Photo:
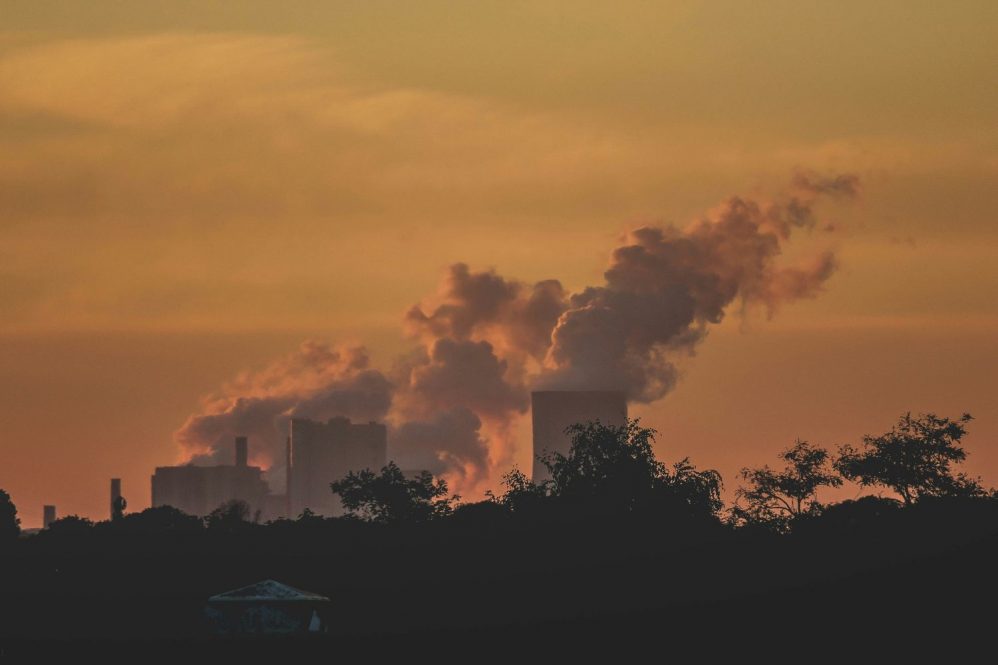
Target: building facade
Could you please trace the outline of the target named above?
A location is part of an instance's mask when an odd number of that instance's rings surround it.
[[[287,488],[288,516],[294,518],[307,509],[324,516],[337,516],[343,513],[339,498],[331,492],[330,483],[343,478],[350,472],[368,469],[378,471],[387,464],[387,427],[383,424],[372,422],[364,424],[352,423],[348,418],[338,417],[323,423],[306,419],[292,418],[287,446]]]
[[[204,466],[187,465],[156,468],[151,480],[152,490],[152,506],[171,506],[191,515],[205,516],[225,502],[232,500],[243,500],[249,505],[251,518],[259,511],[262,515],[267,511],[269,490],[261,468],[247,465],[247,445],[245,437],[237,437],[236,442],[236,464],[230,465]]]

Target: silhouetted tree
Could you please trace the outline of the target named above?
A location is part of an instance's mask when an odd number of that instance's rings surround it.
[[[533,509],[548,497],[548,483],[535,483],[516,467],[503,476],[502,480],[505,490],[501,495],[496,496],[490,490],[486,495],[494,502],[515,513]]]
[[[119,520],[124,516],[124,512],[127,506],[127,500],[122,496],[118,496],[113,500],[112,507],[112,521]]]
[[[94,524],[90,519],[74,515],[69,515],[52,522],[47,530],[47,534],[63,537],[64,536],[77,537],[81,535],[88,534],[92,531]]]
[[[306,506],[295,521],[302,524],[321,524],[326,520],[322,516],[317,514]]]
[[[17,514],[17,509],[10,496],[6,491],[0,489],[0,543],[8,542],[17,538],[20,532],[20,520]]]
[[[186,513],[174,507],[165,505],[149,508],[138,513],[131,513],[124,517],[119,523],[129,530],[153,533],[158,532],[164,532],[171,533],[200,531],[204,525],[200,518]]]
[[[331,490],[340,496],[343,505],[349,514],[359,516],[369,521],[384,523],[421,522],[448,515],[452,510],[452,505],[459,497],[448,497],[447,483],[442,479],[436,479],[426,470],[408,479],[393,461],[376,473],[368,469],[357,472],[351,472],[342,479],[331,483]]]
[[[475,528],[490,529],[506,521],[510,515],[510,510],[493,498],[471,503],[462,503],[454,507],[451,519],[456,523],[471,526]]]
[[[963,462],[967,453],[960,447],[960,441],[966,433],[965,424],[973,418],[968,413],[955,420],[928,413],[915,417],[908,413],[901,417],[891,431],[876,437],[864,436],[862,448],[857,450],[848,445],[842,446],[835,467],[844,477],[865,486],[879,485],[893,489],[907,506],[926,496],[983,496],[985,492],[979,483],[962,473],[956,474],[950,468],[952,463]]]
[[[715,470],[698,471],[687,456],[672,466],[672,473],[664,480],[670,494],[681,501],[696,513],[716,515],[723,507],[723,502],[721,498],[722,476]]]
[[[230,531],[241,528],[249,523],[250,507],[244,500],[233,499],[223,503],[205,517],[205,524],[208,529]]]
[[[808,525],[813,530],[819,530],[826,533],[833,529],[854,528],[864,526],[875,527],[883,524],[884,519],[902,508],[901,502],[891,498],[875,496],[864,496],[854,500],[846,500],[823,507],[820,519]]]
[[[721,477],[715,470],[699,471],[686,459],[674,464],[671,474],[668,467],[656,459],[652,446],[656,430],[639,426],[639,421],[629,419],[623,426],[605,425],[597,421],[572,425],[565,431],[573,438],[569,454],[550,452],[538,457],[551,473],[550,494],[580,504],[588,504],[612,511],[662,506],[666,503],[683,506],[693,512],[714,514],[724,505],[720,499]]]
[[[768,465],[757,469],[742,468],[740,476],[749,484],[736,490],[736,502],[730,511],[734,523],[764,525],[784,531],[793,520],[803,515],[817,515],[822,507],[816,498],[819,487],[840,487],[843,479],[832,469],[828,451],[798,439],[794,446],[781,452],[778,457],[787,463],[781,471],[773,470]]]

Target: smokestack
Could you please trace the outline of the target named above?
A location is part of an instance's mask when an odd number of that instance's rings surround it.
[[[56,521],[56,506],[52,505],[43,505],[43,528],[49,528],[52,522]]]
[[[292,466],[292,441],[290,433],[286,440],[286,488],[285,492],[286,502],[286,517],[293,518],[291,507]]]
[[[619,427],[626,423],[627,415],[626,397],[622,391],[537,391],[531,393],[533,442],[534,457],[532,479],[537,482],[551,478],[547,468],[536,457],[547,452],[567,455],[571,448],[571,439],[564,431],[571,425],[599,420],[601,424]]]
[[[248,463],[248,441],[246,436],[239,436],[235,438],[235,465],[239,467],[245,467]]]
[[[112,478],[110,481],[110,515],[113,520],[116,514],[116,507],[118,500],[121,496],[121,478]]]

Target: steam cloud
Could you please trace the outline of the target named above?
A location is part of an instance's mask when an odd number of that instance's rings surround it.
[[[391,408],[393,385],[381,371],[370,368],[367,352],[361,347],[334,348],[320,342],[306,341],[294,352],[257,372],[241,374],[215,394],[203,399],[201,412],[191,416],[175,435],[175,439],[194,463],[217,463],[223,460],[230,461],[232,437],[237,433],[248,435],[256,445],[253,459],[268,467],[281,458],[278,452],[287,434],[289,417],[294,416],[324,420],[340,414],[359,421],[382,420]],[[265,449],[260,452],[259,443],[264,443]]]
[[[814,205],[821,197],[854,198],[860,190],[857,176],[846,174],[827,177],[801,172],[778,200],[766,202],[734,196],[687,227],[646,226],[632,230],[612,253],[604,283],[569,294],[556,279],[529,284],[501,277],[492,270],[476,272],[461,262],[451,267],[432,306],[417,304],[405,314],[405,325],[417,348],[387,371],[372,368],[365,349],[304,342],[298,351],[257,372],[243,374],[203,401],[201,412],[190,417],[175,438],[194,463],[227,456],[232,435],[248,434],[254,442],[259,463],[279,472],[289,416],[323,419],[341,415],[357,421],[388,420],[390,455],[405,467],[427,468],[446,477],[459,492],[475,492],[509,464],[513,455],[512,424],[528,407],[530,389],[620,389],[635,403],[661,399],[676,385],[675,357],[691,353],[732,306],[764,308],[771,317],[785,303],[818,295],[838,264],[830,249],[792,265],[780,258],[793,234],[816,227]],[[278,486],[283,473],[271,473],[271,481]]]

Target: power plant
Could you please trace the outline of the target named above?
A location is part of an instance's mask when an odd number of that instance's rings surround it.
[[[291,419],[289,436],[287,440],[287,495],[271,494],[261,468],[249,465],[248,439],[244,436],[234,437],[234,465],[199,466],[191,465],[157,467],[151,479],[153,506],[172,506],[191,515],[205,516],[226,501],[243,500],[249,505],[251,514],[265,520],[299,515],[306,509],[323,516],[335,516],[343,513],[339,498],[330,490],[330,483],[346,476],[348,472],[366,469],[379,470],[387,464],[387,427],[378,423],[356,424],[344,417],[335,417],[324,423],[300,418]],[[120,492],[120,481],[116,486],[112,480],[112,508]]]
[[[169,505],[192,515],[203,516],[229,500],[243,500],[249,505],[251,515],[265,513],[272,504],[268,500],[269,490],[261,468],[248,465],[248,443],[246,437],[237,437],[235,445],[235,465],[200,466],[190,465],[163,467],[157,467],[151,479],[153,507]]]
[[[335,417],[323,422],[300,418],[290,418],[290,432],[286,442],[286,494],[271,494],[262,468],[249,465],[249,440],[244,436],[234,437],[233,463],[209,466],[187,465],[157,467],[151,477],[152,507],[171,506],[191,515],[205,516],[228,501],[241,500],[249,506],[251,516],[264,520],[298,516],[307,509],[315,514],[330,517],[344,514],[340,498],[331,491],[330,484],[352,471],[379,470],[388,464],[387,427],[378,422],[354,423],[344,417]],[[598,421],[605,425],[624,426],[627,418],[627,403],[623,391],[537,391],[531,393],[533,446],[532,478],[536,483],[551,478],[547,469],[536,457],[548,452],[568,454],[572,440],[565,430],[573,424]],[[126,507],[120,478],[112,478],[110,484],[110,514],[112,519],[121,518]],[[47,505],[44,509],[44,527],[56,520],[55,506]]]
[[[352,423],[348,418],[337,417],[322,423],[306,419],[292,418],[287,445],[287,515],[296,517],[306,509],[323,516],[335,516],[343,513],[339,497],[331,492],[330,483],[344,477],[351,471],[359,471],[364,469],[379,470],[387,464],[387,427],[383,424],[372,422],[366,424]]]
[[[598,420],[604,425],[623,426],[627,418],[627,405],[624,393],[620,391],[537,391],[531,393],[533,445],[534,456],[532,478],[535,483],[551,478],[547,467],[538,460],[538,456],[548,452],[553,453],[567,454],[571,447],[571,438],[565,431],[571,425]]]

